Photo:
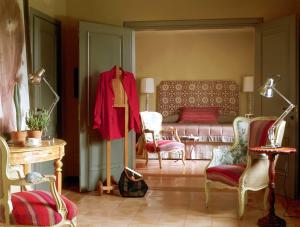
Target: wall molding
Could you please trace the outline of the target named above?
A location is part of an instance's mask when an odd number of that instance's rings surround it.
[[[125,21],[122,26],[126,27],[131,28],[137,31],[154,30],[183,30],[204,29],[227,28],[253,27],[259,24],[263,23],[263,18],[225,18],[221,19],[208,19],[186,20],[169,20],[147,21]]]

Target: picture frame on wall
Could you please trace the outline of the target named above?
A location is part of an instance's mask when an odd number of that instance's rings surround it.
[[[0,3],[0,81],[1,79],[0,88],[0,108],[1,112],[0,119],[0,135],[7,137],[9,132],[17,130],[16,103],[14,100],[14,95],[18,94],[20,102],[18,105],[21,118],[20,123],[20,130],[25,130],[25,117],[29,109],[28,75],[31,71],[31,60],[28,21],[28,0],[1,0]],[[16,88],[16,83],[18,86],[18,91]]]

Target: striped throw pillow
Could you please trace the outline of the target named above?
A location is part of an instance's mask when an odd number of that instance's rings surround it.
[[[217,123],[218,121],[219,111],[219,107],[182,107],[181,110],[180,118],[180,122],[189,123]]]

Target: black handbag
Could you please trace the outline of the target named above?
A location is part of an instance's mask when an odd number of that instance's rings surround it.
[[[131,168],[126,167],[123,171],[120,177],[119,183],[118,183],[120,194],[124,197],[143,197],[146,193],[148,189],[147,185],[143,179],[142,175],[133,170],[129,169]]]

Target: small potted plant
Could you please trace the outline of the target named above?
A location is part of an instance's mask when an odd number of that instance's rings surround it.
[[[40,108],[35,108],[31,110],[30,110],[27,115],[26,118],[26,124],[29,129],[27,132],[28,139],[29,138],[41,138],[42,134],[42,132],[46,130],[49,122],[49,116],[48,112],[45,108],[39,109]]]
[[[20,92],[19,83],[17,82],[14,87],[14,98],[13,96],[14,101],[16,118],[16,122],[17,130],[15,131],[10,132],[10,138],[13,144],[24,144],[26,139],[27,133],[26,131],[22,130],[21,129],[22,120],[20,102],[21,104]]]

